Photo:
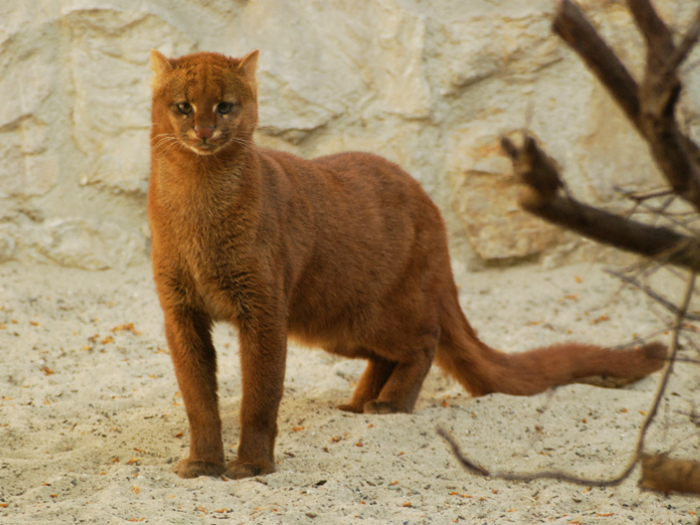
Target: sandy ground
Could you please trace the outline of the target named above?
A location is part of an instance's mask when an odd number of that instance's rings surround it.
[[[434,428],[444,426],[482,465],[520,472],[556,468],[593,477],[614,475],[624,467],[660,374],[619,390],[572,384],[528,399],[495,394],[474,400],[434,368],[426,383],[414,414],[373,416],[344,414],[332,408],[348,397],[364,363],[336,358],[318,350],[290,347],[277,447],[278,473],[241,482],[207,478],[183,480],[171,473],[172,464],[187,454],[188,429],[164,338],[161,313],[147,266],[120,271],[93,273],[52,267],[1,264],[0,268],[0,523],[154,523],[162,524],[257,523],[417,523],[695,524],[699,500],[686,496],[643,493],[636,488],[638,473],[620,487],[587,489],[554,481],[512,483],[475,477],[461,470]],[[462,305],[483,339],[509,352],[567,339],[619,345],[663,326],[653,307],[638,293],[623,289],[596,265],[577,265],[553,270],[531,267],[473,273],[462,286]],[[673,449],[675,456],[697,458],[700,444],[690,415],[698,385],[698,369],[681,364],[647,445],[650,451]],[[220,358],[221,401],[228,460],[233,457],[239,430],[240,380],[235,332],[223,325],[214,334]],[[670,277],[665,288],[675,301],[682,287]]]

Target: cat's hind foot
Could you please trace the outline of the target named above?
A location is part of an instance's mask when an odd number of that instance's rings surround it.
[[[363,413],[363,407],[361,406],[357,406],[351,403],[346,403],[348,404],[341,404],[336,406],[336,409],[347,412],[356,413]]]
[[[222,463],[215,463],[197,460],[184,459],[175,466],[173,470],[180,477],[188,479],[203,476],[220,477],[226,470],[226,465]]]
[[[390,402],[375,400],[365,403],[363,411],[366,414],[383,414],[406,413],[411,411],[402,409],[395,404]]]
[[[250,477],[254,477],[259,475],[272,473],[276,471],[274,464],[266,461],[252,462],[240,462],[239,460],[235,460],[228,463],[224,476],[229,479],[241,479]]]

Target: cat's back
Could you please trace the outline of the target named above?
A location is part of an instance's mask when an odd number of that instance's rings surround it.
[[[296,186],[304,187],[313,193],[320,192],[332,200],[338,199],[346,201],[353,206],[380,206],[385,209],[390,208],[402,208],[404,212],[414,211],[439,217],[439,211],[418,182],[398,165],[381,156],[364,152],[345,152],[318,157],[308,160],[286,152],[267,150],[265,154],[269,160],[279,165]]]
[[[311,160],[311,163],[328,172],[355,178],[393,187],[397,190],[399,186],[412,190],[418,190],[423,193],[422,189],[416,180],[412,177],[397,164],[379,155],[364,152],[350,151],[318,157]]]

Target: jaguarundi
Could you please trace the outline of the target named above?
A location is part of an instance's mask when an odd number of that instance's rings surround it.
[[[372,154],[352,152],[306,160],[291,154],[259,148],[252,141],[258,118],[256,71],[258,50],[238,59],[215,53],[197,53],[170,60],[153,49],[151,160],[148,212],[152,235],[152,261],[155,284],[164,314],[166,336],[190,426],[190,454],[175,470],[185,478],[207,475],[240,478],[273,472],[278,409],[283,393],[287,337],[343,356],[365,359],[368,364],[349,402],[338,408],[351,412],[381,414],[412,411],[433,360],[475,397],[495,392],[526,396],[593,374],[638,379],[662,367],[665,347],[656,342],[635,350],[614,350],[578,343],[561,344],[517,354],[499,353],[479,340],[462,312],[452,274],[445,227],[441,214],[419,184],[396,164]],[[231,322],[238,330],[242,384],[238,458],[225,463],[217,394],[216,353],[210,334],[213,322]]]

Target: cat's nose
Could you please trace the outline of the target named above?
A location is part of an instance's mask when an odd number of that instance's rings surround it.
[[[214,126],[195,126],[194,128],[197,138],[204,139],[208,139],[212,137],[214,132],[215,128]]]

